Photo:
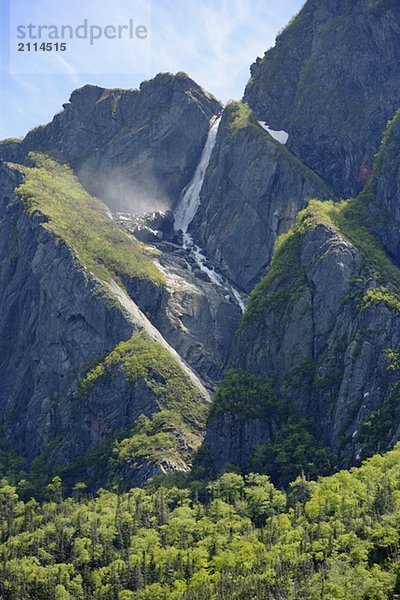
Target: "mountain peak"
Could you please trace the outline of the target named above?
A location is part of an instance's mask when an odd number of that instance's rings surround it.
[[[308,0],[303,8],[277,39],[276,45],[251,66],[251,76],[245,91],[244,100],[272,129],[288,131],[289,137],[288,147],[329,183],[337,193],[345,197],[358,194],[367,182],[372,170],[373,158],[378,149],[387,121],[392,118],[400,103],[399,81],[400,77],[400,5],[392,0],[324,1]]]

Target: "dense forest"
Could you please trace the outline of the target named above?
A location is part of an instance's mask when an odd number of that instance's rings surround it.
[[[101,489],[96,499],[87,496],[84,484],[76,484],[71,497],[63,499],[61,479],[57,477],[47,486],[47,501],[20,500],[18,487],[2,480],[0,490],[1,543],[0,593],[3,600],[84,598],[125,600],[236,599],[380,599],[400,597],[400,562],[398,553],[400,536],[400,445],[383,456],[377,455],[358,467],[312,482],[301,476],[289,485],[286,493],[274,487],[266,475],[227,473],[208,484],[194,481],[186,476],[169,476],[145,489],[133,489],[123,494]]]

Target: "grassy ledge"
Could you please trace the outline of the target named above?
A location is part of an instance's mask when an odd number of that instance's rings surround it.
[[[0,141],[0,145],[3,145],[11,143],[22,143],[22,138],[12,137],[1,140]]]
[[[120,276],[148,279],[159,285],[164,284],[164,277],[147,254],[144,246],[134,238],[130,236],[112,221],[109,211],[103,203],[85,191],[69,167],[58,163],[43,154],[32,153],[28,156],[35,166],[33,167],[17,166],[25,175],[25,181],[15,190],[25,205],[29,214],[40,212],[48,219],[43,226],[57,236],[65,240],[69,246],[75,250],[82,264],[101,280],[107,282],[113,279],[118,281]]]
[[[182,370],[179,364],[164,347],[150,339],[143,332],[119,344],[96,366],[89,372],[78,388],[77,395],[83,401],[88,398],[97,385],[106,378],[112,377],[116,370],[122,370],[129,381],[133,384],[143,379],[156,396],[160,411],[153,414],[151,418],[141,415],[130,432],[126,432],[119,441],[115,443],[112,453],[110,466],[114,474],[126,464],[137,469],[146,459],[156,464],[168,460],[185,469],[193,450],[199,447],[202,440],[206,422],[208,407],[201,394]]]
[[[242,321],[242,327],[252,318],[262,319],[267,311],[291,305],[298,299],[307,287],[306,273],[300,262],[300,255],[304,234],[319,225],[325,225],[344,237],[358,249],[363,259],[363,265],[366,276],[364,282],[364,295],[362,299],[362,307],[367,308],[373,304],[383,302],[388,306],[398,311],[400,310],[400,269],[391,261],[379,239],[370,230],[367,207],[361,199],[352,199],[340,202],[311,200],[306,209],[300,213],[292,230],[286,234],[281,235],[276,242],[274,256],[266,274],[250,295],[246,312]],[[369,290],[371,284],[376,286]]]
[[[179,411],[183,418],[192,423],[199,428],[203,428],[206,420],[207,406],[200,392],[192,383],[189,378],[182,370],[177,360],[160,344],[148,338],[145,333],[140,333],[129,340],[119,344],[95,367],[89,372],[78,388],[78,396],[83,399],[88,396],[95,387],[103,378],[111,375],[113,370],[118,367],[123,369],[128,379],[133,383],[141,379],[145,380],[147,384],[158,397],[163,409]]]
[[[150,420],[144,414],[139,417],[129,436],[116,443],[113,449],[110,461],[110,468],[115,472],[127,465],[138,469],[144,461],[150,461],[155,464],[161,464],[167,460],[186,470],[185,461],[191,461],[191,444],[193,440],[187,427],[178,412],[169,410],[164,410],[154,414]],[[192,448],[199,445],[202,438],[198,438]],[[187,443],[181,444],[182,439]]]

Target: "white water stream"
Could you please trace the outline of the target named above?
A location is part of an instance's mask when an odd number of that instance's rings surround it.
[[[214,116],[210,122],[210,127],[208,136],[201,158],[191,182],[185,189],[183,193],[182,198],[175,212],[175,229],[186,233],[188,228],[196,213],[200,203],[200,194],[206,172],[216,140],[217,133],[221,118]]]
[[[186,250],[190,251],[200,270],[206,273],[210,280],[216,285],[228,288],[231,292],[243,312],[245,309],[245,302],[239,291],[234,288],[229,282],[210,265],[203,251],[199,246],[195,245],[192,237],[187,231],[200,205],[200,195],[206,172],[215,144],[221,117],[214,116],[210,122],[210,127],[208,137],[201,158],[191,182],[185,189],[180,202],[175,211],[175,230],[181,230],[183,234],[183,246]]]

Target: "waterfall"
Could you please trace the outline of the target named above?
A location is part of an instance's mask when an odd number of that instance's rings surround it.
[[[200,194],[206,172],[216,140],[216,137],[221,117],[213,116],[210,122],[210,127],[207,140],[203,150],[201,158],[196,170],[193,178],[189,185],[185,188],[180,202],[175,211],[175,229],[186,233],[188,228],[196,213],[200,203]]]
[[[243,313],[245,309],[245,303],[244,299],[238,290],[236,290],[228,280],[215,270],[205,255],[204,251],[194,243],[192,237],[187,231],[198,209],[200,202],[200,195],[206,172],[216,140],[217,133],[221,117],[214,116],[210,122],[210,127],[208,137],[199,162],[192,180],[183,192],[180,202],[175,212],[175,231],[181,230],[183,234],[183,246],[193,257],[198,268],[206,274],[211,282],[215,285],[225,288],[230,291]]]

